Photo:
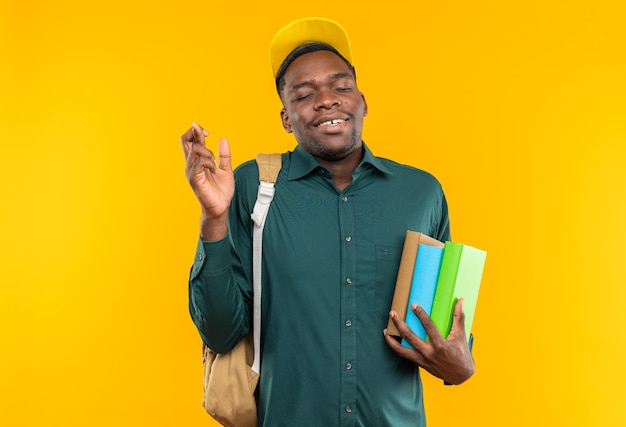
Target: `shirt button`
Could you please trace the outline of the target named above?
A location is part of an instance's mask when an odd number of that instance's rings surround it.
[[[346,281],[346,282],[348,285],[352,284],[352,280],[351,278],[347,278]]]
[[[348,243],[349,242],[352,240],[351,236],[346,236],[345,239]]]
[[[344,202],[347,202],[348,198],[345,196],[344,196],[340,199]]]
[[[345,366],[346,370],[351,370],[352,368],[352,367],[351,363],[347,363]]]
[[[350,406],[346,406],[345,409],[346,413],[350,413],[352,412],[352,408]]]
[[[346,327],[350,327],[352,324],[353,323],[349,320],[348,319],[345,323]]]

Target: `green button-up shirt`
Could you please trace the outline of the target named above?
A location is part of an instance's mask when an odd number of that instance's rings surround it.
[[[343,426],[403,427],[425,426],[421,380],[417,366],[395,355],[384,341],[383,330],[386,326],[406,230],[420,231],[443,241],[450,239],[447,205],[440,183],[431,175],[418,169],[376,157],[365,147],[363,159],[354,172],[352,183],[341,192],[334,186],[330,173],[308,153],[299,147],[282,155],[283,165],[276,184],[276,192],[266,220],[263,239],[262,352],[258,409],[259,424],[266,427]],[[235,172],[236,190],[230,212],[229,238],[213,242],[200,242],[190,276],[189,300],[191,316],[204,342],[216,352],[229,351],[251,328],[252,286],[252,223],[250,216],[257,196],[258,172],[255,161],[242,164]]]

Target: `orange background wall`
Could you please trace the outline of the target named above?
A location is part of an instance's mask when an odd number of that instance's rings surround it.
[[[626,425],[623,311],[626,290],[623,242],[626,238],[626,17],[622,1],[493,1],[406,2],[349,0],[335,4],[192,1],[23,1],[0,1],[0,424],[8,426],[213,426],[200,405],[202,372],[199,339],[187,313],[186,279],[197,239],[199,211],[186,181],[179,137],[194,120],[209,128],[213,145],[220,136],[229,136],[237,164],[259,152],[293,149],[294,140],[282,131],[266,50],[274,32],[291,19],[316,13],[339,20],[351,34],[360,86],[370,106],[364,137],[375,153],[429,170],[442,181],[450,204],[453,239],[487,249],[489,254],[475,322],[477,374],[461,387],[446,387],[425,375],[426,403],[430,426],[470,425],[475,426],[611,426]]]

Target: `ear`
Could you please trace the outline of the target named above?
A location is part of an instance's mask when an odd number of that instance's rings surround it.
[[[285,108],[282,108],[280,112],[281,119],[283,127],[287,133],[291,133],[292,132],[292,128],[289,117]]]
[[[363,113],[364,117],[367,116],[368,112],[368,109],[367,102],[363,93],[360,93],[363,101],[364,107],[364,111]]]

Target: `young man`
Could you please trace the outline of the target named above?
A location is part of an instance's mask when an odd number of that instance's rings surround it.
[[[339,24],[322,18],[307,18],[292,22],[277,33],[269,51],[277,87],[283,106],[281,113],[283,129],[294,134],[297,144],[293,152],[284,153],[274,198],[265,225],[263,241],[263,286],[262,359],[258,399],[259,426],[425,426],[419,366],[451,384],[460,384],[474,373],[474,364],[465,338],[462,303],[456,304],[453,328],[447,339],[442,338],[426,314],[418,308],[414,309],[431,338],[426,342],[417,338],[395,314],[389,312],[406,230],[420,231],[442,241],[451,239],[446,200],[438,180],[426,172],[374,156],[360,138],[368,104],[357,86],[347,34]],[[202,208],[201,235],[189,283],[190,312],[205,344],[218,353],[228,351],[252,328],[252,223],[250,216],[257,195],[258,175],[256,164],[248,161],[232,172],[228,141],[219,141],[219,162],[204,142],[209,133],[194,123],[181,139],[187,161],[186,174]],[[383,333],[390,315],[405,338],[413,345],[414,350],[402,346],[393,338]]]

